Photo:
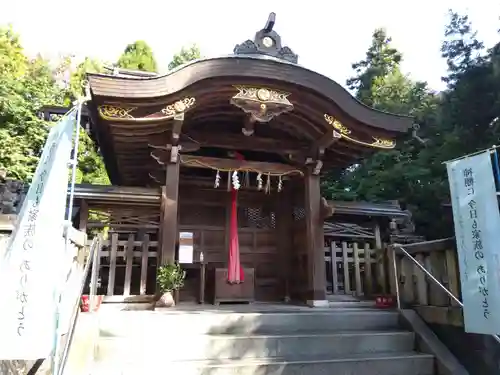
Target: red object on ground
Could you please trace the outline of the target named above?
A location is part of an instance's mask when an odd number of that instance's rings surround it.
[[[89,297],[88,295],[82,295],[81,299],[81,303],[80,308],[81,312],[89,312],[90,308],[90,304]],[[94,309],[94,312],[98,311],[99,308],[102,302],[102,300],[103,296],[96,296],[96,305]]]
[[[394,297],[390,295],[379,295],[381,296],[377,296],[375,300],[376,304],[375,303],[376,307],[381,308],[390,308],[394,307],[395,301]]]
[[[231,194],[230,232],[229,254],[228,267],[228,282],[234,284],[240,283],[244,281],[244,274],[242,266],[241,268],[240,256],[238,232],[237,213],[237,199],[238,191],[232,187]],[[239,160],[243,160],[243,156],[239,153],[235,153],[235,157]]]

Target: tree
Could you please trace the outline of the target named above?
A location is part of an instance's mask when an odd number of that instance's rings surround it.
[[[425,153],[426,147],[409,134],[398,142],[397,149],[379,152],[337,175],[328,176],[323,183],[324,194],[330,199],[353,199],[375,201],[398,199],[405,206],[422,206],[421,197],[428,196],[427,188],[432,160],[427,160],[428,166],[418,161]],[[391,46],[391,38],[387,36],[383,30],[376,30],[373,34],[373,41],[366,54],[366,59],[353,65],[357,75],[348,81],[350,88],[356,90],[355,95],[360,101],[377,109],[394,113],[413,116],[422,129],[420,135],[426,138],[436,124],[435,113],[439,101],[437,96],[428,88],[426,83],[413,81],[402,73],[399,66],[402,60],[402,54]],[[440,206],[433,198],[429,203],[429,207]],[[420,221],[417,213],[414,217]],[[425,209],[421,212],[427,213]]]
[[[448,74],[443,80],[448,83],[448,89],[436,95],[428,89],[425,83],[415,82],[401,74],[399,68],[400,54],[393,50],[390,55],[399,57],[392,61],[373,55],[375,39],[367,54],[369,58],[353,67],[363,67],[351,81],[359,99],[379,109],[402,114],[412,115],[420,126],[419,136],[426,139],[425,146],[408,136],[400,142],[397,149],[386,152],[379,152],[357,165],[347,169],[338,176],[326,178],[323,183],[325,193],[329,199],[358,199],[375,201],[389,199],[397,199],[406,207],[412,210],[418,232],[430,238],[436,238],[452,235],[453,226],[443,221],[442,203],[449,202],[449,187],[444,162],[487,147],[500,142],[500,96],[499,63],[500,48],[497,44],[486,53],[467,17],[450,11],[450,20],[445,30],[445,38],[441,51],[448,64]],[[378,69],[373,68],[367,61],[385,61],[385,64],[374,64]],[[389,43],[383,48],[391,49]]]
[[[30,60],[25,56],[17,34],[10,28],[0,28],[0,168],[5,169],[8,177],[29,182],[35,170],[51,124],[44,121],[38,116],[38,111],[45,105],[63,105],[65,100],[72,99],[77,95],[76,88],[73,96],[69,95],[71,85],[64,86],[64,82],[57,82],[55,74],[67,69],[71,64],[68,57],[53,70],[48,63],[40,57]],[[79,151],[78,182],[89,182],[106,183],[107,177],[102,161],[88,135],[81,129],[81,140]],[[75,74],[69,73],[69,81],[74,83],[74,87],[82,87],[77,81],[83,76],[81,70],[77,69]]]
[[[477,40],[477,31],[474,31],[467,15],[460,15],[450,9],[449,14],[450,19],[449,23],[445,28],[445,40],[442,45],[441,49],[442,57],[445,58],[448,66],[448,76],[442,78],[451,88],[459,77],[466,71],[481,60],[481,53],[484,49],[484,44]]]
[[[139,40],[127,46],[117,62],[117,66],[121,68],[127,69],[144,71],[153,72],[157,72],[157,64],[153,54],[152,50],[148,44],[144,41]]]
[[[168,66],[168,69],[171,70],[176,68],[190,61],[202,58],[200,49],[195,43],[189,47],[182,47],[179,53],[175,54],[172,59]]]
[[[399,66],[402,59],[402,54],[396,49],[391,46],[392,38],[388,37],[385,29],[381,28],[375,30],[372,36],[372,43],[368,50],[364,59],[351,65],[357,75],[347,80],[347,86],[356,93],[356,97],[367,105],[371,105],[371,89],[373,81],[376,77],[383,77],[390,73]]]
[[[8,176],[22,180],[29,180],[34,172],[48,131],[48,125],[37,116],[37,112],[43,104],[56,104],[61,101],[62,96],[56,85],[49,67],[46,61],[39,57],[32,60],[27,59],[20,44],[18,35],[10,28],[0,28],[0,49],[2,57],[0,63],[0,167],[6,170]]]

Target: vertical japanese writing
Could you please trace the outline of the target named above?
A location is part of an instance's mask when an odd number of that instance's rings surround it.
[[[487,281],[487,272],[485,256],[483,250],[483,244],[480,226],[478,219],[478,208],[477,203],[474,199],[473,196],[475,192],[475,183],[474,174],[472,168],[467,168],[463,170],[464,183],[464,187],[467,188],[468,204],[468,209],[472,242],[472,247],[477,264],[476,271],[479,278],[478,292],[481,296],[483,315],[485,319],[489,319],[491,312],[489,307]]]
[[[22,337],[25,330],[26,311],[29,300],[28,283],[30,278],[31,264],[31,255],[34,250],[34,242],[36,234],[37,225],[40,201],[42,194],[44,190],[45,182],[48,173],[46,168],[52,158],[57,145],[55,142],[50,147],[49,152],[42,165],[42,170],[39,176],[34,182],[34,194],[30,200],[25,222],[22,228],[23,232],[22,243],[22,255],[19,267],[20,276],[19,283],[16,293],[19,304],[17,311],[17,335]]]
[[[463,216],[459,214],[460,215],[456,215],[456,216],[460,230],[458,232],[458,238],[457,245],[460,249],[463,256],[463,260],[465,267],[459,271],[464,273],[465,278],[467,279],[469,278],[468,271],[468,256],[467,258],[468,248],[465,236],[465,225],[464,221]],[[458,186],[459,181],[456,177],[452,179],[450,179],[456,192],[460,190]],[[459,202],[459,196],[455,194],[456,195],[452,195],[453,203],[454,207],[459,207],[460,203]],[[454,173],[456,169],[453,169]]]

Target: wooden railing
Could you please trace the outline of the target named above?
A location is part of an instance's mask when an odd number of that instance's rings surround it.
[[[327,291],[335,295],[342,294],[368,297],[386,292],[387,288],[385,259],[384,258],[384,245],[381,239],[380,228],[376,224],[374,228],[367,229],[356,225],[327,223],[324,228],[325,234],[325,260],[327,267],[326,273],[327,277]]]
[[[102,245],[97,256],[99,273],[98,276],[100,285],[98,294],[104,295],[104,302],[143,302],[152,300],[152,296],[155,291],[156,269],[158,253],[157,252],[158,242],[150,240],[149,234],[144,234],[142,238],[137,238],[135,233],[125,234],[126,238],[120,238],[119,233],[112,233],[109,239],[102,241]]]
[[[426,276],[424,272],[417,267],[411,259],[396,250],[391,250],[386,253],[388,257],[387,268],[391,294],[396,296],[396,279],[398,280],[399,294],[402,307],[410,307],[415,309],[423,319],[429,323],[463,326],[463,320],[461,308],[435,283]],[[412,256],[444,286],[455,296],[461,299],[460,290],[460,281],[455,242],[453,238],[403,245],[404,249]],[[397,272],[397,278],[395,277],[394,262],[394,256]]]

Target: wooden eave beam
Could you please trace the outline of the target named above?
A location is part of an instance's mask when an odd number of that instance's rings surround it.
[[[331,146],[334,142],[338,141],[341,137],[339,133],[332,129],[323,135],[319,140],[314,143],[312,150],[312,154],[314,154],[323,155],[326,149]]]
[[[198,143],[203,147],[209,147],[238,150],[243,150],[263,152],[275,152],[283,154],[294,154],[307,151],[309,147],[307,143],[300,141],[277,139],[252,136],[251,137],[247,137],[237,134],[223,134],[221,135],[206,133],[198,131],[185,131],[185,135],[192,139],[193,141]],[[154,146],[160,146],[162,139],[149,142]]]

